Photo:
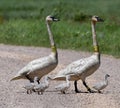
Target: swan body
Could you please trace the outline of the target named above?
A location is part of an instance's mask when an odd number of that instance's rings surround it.
[[[65,80],[66,75],[70,75],[71,76],[70,79],[72,81],[82,79],[86,79],[84,78],[92,74],[93,74],[94,71],[97,70],[97,69],[99,66],[100,65],[99,60],[97,56],[97,54],[95,54],[90,57],[81,59],[71,63],[72,64],[70,64],[64,69],[59,72],[58,73],[53,79],[56,80]]]
[[[54,69],[55,69],[58,63],[58,55],[56,47],[54,41],[50,28],[50,23],[53,21],[58,21],[58,19],[55,19],[55,18],[51,16],[47,16],[46,18],[46,22],[49,35],[50,42],[51,46],[51,50],[52,50],[50,55],[42,58],[39,58],[30,62],[23,68],[18,72],[16,76],[11,79],[11,80],[26,79],[27,79],[31,82],[33,82],[34,77],[36,76],[40,79],[45,75],[52,71]]]
[[[108,79],[107,78],[111,76],[107,74],[105,76],[105,80],[98,83],[93,86],[93,88],[99,92],[100,94],[101,92],[102,91],[99,91],[107,87],[108,85]]]
[[[49,77],[47,76],[45,76],[45,80],[44,83],[41,83],[34,86],[34,90],[37,92],[38,92],[39,95],[40,93],[43,94],[43,93],[49,86]]]
[[[88,86],[85,81],[86,78],[91,75],[99,68],[100,64],[100,55],[99,48],[96,38],[95,26],[96,22],[99,22],[104,21],[102,19],[97,16],[93,16],[91,20],[93,37],[93,38],[94,54],[92,56],[85,58],[75,61],[70,64],[64,69],[60,71],[59,71],[57,75],[54,75],[56,76],[51,79],[56,80],[65,80],[66,75],[70,75],[70,80],[75,81],[74,83],[75,87],[75,91],[78,92],[79,92],[77,88],[77,82],[80,78],[82,80],[83,84],[87,89],[89,92],[93,92],[92,91]]]

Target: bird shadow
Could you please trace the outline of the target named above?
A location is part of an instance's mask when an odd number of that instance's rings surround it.
[[[91,93],[86,91],[81,91],[78,93],[77,93],[74,91],[70,92],[66,92],[65,94],[73,94],[85,93],[86,94],[87,93]],[[62,93],[56,90],[48,90],[45,92],[58,92],[58,94],[63,94],[65,93]],[[96,91],[96,93],[97,93],[97,92]]]

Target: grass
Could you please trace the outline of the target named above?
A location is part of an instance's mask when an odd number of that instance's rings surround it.
[[[51,28],[53,32],[55,39],[56,44],[57,42],[57,47],[64,49],[82,50],[85,51],[93,51],[92,44],[92,38],[90,22],[90,17],[95,14],[100,16],[104,18],[106,22],[97,24],[97,36],[99,43],[101,51],[101,53],[105,54],[109,54],[114,56],[116,57],[120,57],[120,37],[119,39],[120,33],[120,13],[119,8],[120,2],[119,0],[113,1],[115,0],[104,1],[106,0],[95,0],[91,1],[87,0],[69,0],[64,1],[60,0],[58,1],[54,0],[51,2],[48,0],[31,0],[27,1],[23,0],[20,1],[16,0],[1,0],[0,7],[0,43],[29,46],[38,46],[49,47],[49,41],[48,34],[46,28],[45,21],[45,17],[50,14],[54,15],[59,18],[61,19],[61,21],[56,23],[53,23]]]

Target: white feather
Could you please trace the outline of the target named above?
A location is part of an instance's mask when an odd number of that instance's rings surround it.
[[[65,92],[70,86],[70,82],[69,81],[70,77],[68,76],[66,76],[66,83],[58,84],[60,85],[55,86],[55,88],[57,91],[61,91],[62,93],[66,93]]]
[[[110,76],[107,74],[106,73],[104,81],[102,81],[94,85],[93,87],[96,91],[97,89],[99,93],[101,89],[102,90],[108,86],[108,79],[106,79]]]
[[[11,80],[26,79],[30,80],[32,82],[35,76],[39,77],[40,80],[44,75],[45,75],[49,73],[54,69],[55,69],[58,63],[58,56],[56,48],[52,34],[50,28],[49,24],[51,24],[48,22],[56,20],[52,18],[54,17],[48,16],[46,18],[46,22],[49,35],[50,42],[51,46],[51,49],[52,51],[50,55],[46,57],[36,59],[30,62],[18,72],[16,76],[11,79]]]
[[[96,71],[98,67],[99,67],[100,63],[98,56],[98,54],[95,54],[90,57],[81,59],[71,63],[72,64],[70,64],[64,69],[58,72],[57,76],[56,74],[55,77],[52,79],[57,80],[65,80],[65,76],[68,75],[69,75],[72,77],[69,79],[74,81],[75,80],[84,79],[88,76],[94,73],[95,69]]]
[[[35,85],[34,90],[39,93],[38,94],[40,93],[43,94],[43,93],[49,86],[49,80],[48,76],[45,76],[45,78],[44,83],[42,83]]]
[[[29,83],[23,86],[23,89],[24,87],[27,91],[27,95],[28,94],[32,93],[32,91],[37,83],[38,79],[36,76],[34,79],[34,82]]]
[[[92,37],[93,39],[94,53],[92,56],[78,60],[73,62],[67,66],[56,74],[55,77],[51,78],[54,80],[65,80],[66,75],[70,75],[70,80],[72,81],[76,81],[80,79],[81,79],[84,85],[87,89],[87,90],[91,92],[91,90],[87,85],[85,81],[86,78],[91,75],[99,68],[100,64],[100,54],[97,41],[96,37],[95,26],[96,22],[101,18],[99,18],[95,16],[93,16],[91,21],[92,23],[92,32],[93,36]]]

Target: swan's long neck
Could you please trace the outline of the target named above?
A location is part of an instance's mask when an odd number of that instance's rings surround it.
[[[93,45],[95,54],[97,54],[100,61],[100,55],[99,46],[97,40],[96,33],[96,29],[95,28],[96,22],[92,21],[91,23],[92,27],[92,31],[93,41]]]
[[[108,84],[108,78],[107,80],[108,76],[105,76],[105,82],[107,86]]]
[[[53,52],[56,56],[57,54],[57,50],[55,45],[53,36],[51,31],[50,26],[48,21],[46,21],[48,33],[49,34],[49,38],[51,47],[52,54]]]
[[[69,77],[66,76],[66,82],[68,86],[70,84]]]
[[[49,84],[48,78],[46,76],[45,81],[45,85],[48,86]]]
[[[34,85],[38,85],[38,80],[34,79]]]
[[[99,54],[99,47],[97,42],[96,33],[95,26],[96,22],[92,21],[92,29],[93,41],[94,52],[98,52]]]

